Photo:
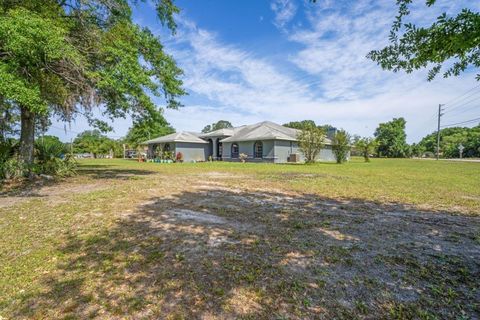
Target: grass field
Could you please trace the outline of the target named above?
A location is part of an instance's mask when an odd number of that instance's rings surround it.
[[[356,319],[379,318],[402,319],[476,319],[480,317],[480,163],[472,163],[374,159],[370,164],[355,159],[347,164],[285,165],[222,163],[174,164],[139,163],[126,160],[81,160],[78,176],[59,181],[14,188],[5,185],[0,198],[0,316],[6,318],[80,318],[251,319]]]

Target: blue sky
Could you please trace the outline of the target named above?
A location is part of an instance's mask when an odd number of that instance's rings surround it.
[[[426,70],[411,74],[386,72],[364,57],[370,50],[380,48],[386,44],[391,23],[396,13],[395,0],[359,1],[320,0],[313,4],[305,0],[244,0],[240,1],[220,0],[177,0],[177,5],[183,10],[177,17],[178,32],[173,36],[161,26],[150,2],[138,5],[133,13],[137,24],[148,27],[161,38],[167,52],[173,55],[185,73],[183,80],[189,95],[180,100],[186,106],[178,110],[165,110],[166,119],[178,130],[199,131],[206,125],[221,119],[240,125],[268,120],[280,123],[311,118],[320,124],[330,124],[356,134],[371,136],[378,124],[396,117],[404,117],[407,121],[407,140],[413,143],[436,129],[436,113],[439,103],[448,102],[479,84],[475,81],[475,70],[470,70],[459,77],[446,79],[439,77],[432,82],[426,82]],[[432,8],[424,7],[424,1],[417,0],[412,8],[411,22],[427,24],[444,11],[453,14],[465,7],[480,11],[480,4],[474,1],[440,1]],[[453,123],[480,117],[480,107],[476,106],[480,92],[478,88],[469,93],[469,99],[452,101],[442,123]],[[49,132],[67,141],[89,127],[85,119],[78,118],[64,129],[64,124],[55,122]],[[124,136],[131,124],[131,119],[118,119],[112,123],[115,131],[108,135],[114,137]],[[160,106],[165,104],[160,98],[155,101]]]

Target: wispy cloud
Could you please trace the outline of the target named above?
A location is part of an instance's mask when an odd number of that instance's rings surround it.
[[[292,33],[291,40],[304,43],[309,46],[290,57],[306,74],[294,69],[289,71],[266,57],[258,56],[237,46],[222,42],[215,33],[198,27],[195,23],[184,19],[181,25],[179,39],[172,47],[175,56],[185,71],[185,84],[193,96],[206,98],[205,103],[196,103],[180,111],[169,111],[166,116],[181,130],[200,130],[205,124],[221,119],[228,120],[237,125],[269,119],[281,123],[295,120],[312,119],[320,123],[329,123],[363,135],[371,135],[379,122],[402,116],[407,118],[411,141],[434,129],[435,120],[434,115],[436,102],[447,99],[453,92],[468,88],[469,78],[441,80],[427,84],[424,73],[413,76],[393,74],[382,70],[366,60],[364,52],[374,47],[377,42],[366,35],[357,39],[348,36],[348,30],[356,30],[358,24],[363,24],[365,29],[373,32],[375,28],[368,20],[381,18],[376,11],[354,21],[344,21],[345,25],[335,22],[342,17],[333,13],[316,24],[314,30]],[[332,38],[332,32],[336,32],[337,45]],[[311,66],[303,65],[311,62]]]
[[[270,4],[271,10],[275,13],[274,24],[279,28],[284,28],[285,25],[293,19],[297,11],[297,6],[293,0],[272,0],[271,5]]]

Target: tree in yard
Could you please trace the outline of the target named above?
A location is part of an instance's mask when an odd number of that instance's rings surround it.
[[[129,130],[124,141],[133,148],[137,148],[140,144],[148,140],[161,136],[169,134],[176,132],[175,131],[166,120],[163,116],[162,111],[160,111],[152,117],[147,117],[134,121],[133,126]]]
[[[315,127],[308,127],[300,131],[297,137],[300,151],[304,154],[307,163],[313,163],[320,152],[324,145],[325,138],[325,134],[324,130],[318,127],[314,126]]]
[[[480,67],[480,14],[467,8],[462,9],[456,16],[450,16],[445,12],[441,15],[429,27],[419,27],[411,23],[405,23],[404,19],[410,15],[409,5],[414,1],[410,0],[397,0],[398,8],[398,13],[390,31],[390,45],[380,50],[371,51],[367,57],[376,62],[384,69],[396,71],[403,70],[409,73],[415,70],[432,66],[428,74],[428,80],[432,80],[442,69],[442,65],[448,62],[454,62],[443,71],[443,77],[457,76],[470,66]],[[428,8],[436,4],[437,0],[424,0]],[[479,73],[476,80],[480,80]]]
[[[108,154],[116,148],[118,148],[115,141],[102,134],[99,130],[88,130],[81,133],[74,139],[73,143],[73,147],[74,153],[91,153],[95,159],[99,155],[104,155]]]
[[[409,147],[406,141],[406,137],[405,128],[406,122],[404,118],[394,118],[393,120],[385,123],[380,123],[375,132],[374,135],[377,141],[377,152],[380,156],[397,158],[401,158],[407,156]]]
[[[159,113],[149,94],[164,97],[169,108],[176,108],[180,105],[177,99],[184,94],[179,77],[182,73],[170,56],[165,53],[159,40],[149,29],[141,27],[132,22],[132,6],[136,0],[88,0],[76,1],[54,0],[25,0],[25,1],[0,1],[0,99],[11,108],[18,108],[20,115],[20,158],[27,164],[32,164],[34,152],[35,124],[38,118],[56,114],[68,122],[81,112],[93,126],[107,128],[106,124],[93,117],[92,107],[103,107],[103,113],[111,118],[124,117],[129,114],[135,119]],[[175,24],[173,17],[178,11],[172,0],[154,0],[160,21],[174,32]]]
[[[206,133],[222,129],[229,128],[233,128],[233,126],[229,121],[223,120],[219,120],[219,121],[210,125],[205,126],[202,130],[201,132],[204,133]]]
[[[363,138],[356,139],[355,146],[356,149],[361,153],[364,158],[365,162],[370,162],[370,155],[375,152],[375,150],[377,143],[375,139],[367,137]]]
[[[344,130],[340,130],[335,133],[335,134],[332,140],[332,150],[335,157],[337,163],[342,163],[346,161],[347,161],[350,149],[351,149],[351,136]]]
[[[464,146],[463,155],[465,157],[480,157],[480,125],[471,128],[463,127],[453,127],[441,129],[440,134],[440,149],[443,157],[448,158],[452,158],[459,157],[459,146],[460,144]],[[436,149],[436,143],[437,135],[435,132],[424,137],[416,146],[423,148],[424,152],[430,152],[434,153]]]
[[[425,147],[421,144],[417,144],[413,143],[411,146],[411,152],[413,157],[423,157],[426,151],[427,151]]]

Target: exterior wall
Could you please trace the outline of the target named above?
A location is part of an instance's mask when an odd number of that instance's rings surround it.
[[[293,153],[298,153],[302,156],[298,149],[298,143],[294,141],[275,140],[275,163],[287,163],[288,161],[288,157]]]
[[[247,162],[275,162],[275,140],[263,140],[263,158],[254,158],[254,147],[255,141],[251,141],[237,142],[239,147],[239,154],[243,153],[248,155]],[[231,150],[232,142],[224,142],[223,145],[223,151],[222,160],[227,161],[239,161],[239,158],[231,158]]]
[[[320,152],[318,156],[316,157],[316,161],[336,161],[335,157],[333,153],[332,148],[331,146],[325,146]]]
[[[284,163],[288,162],[288,158],[290,154],[295,153],[299,154],[300,158],[300,162],[305,162],[305,157],[301,151],[299,150],[298,143],[294,141],[289,141],[275,140],[275,163]],[[326,145],[320,152],[316,159],[318,161],[335,161],[335,159],[331,146]]]
[[[207,144],[195,143],[177,142],[175,146],[175,157],[178,152],[180,152],[183,154],[183,158],[184,162],[201,161],[206,161],[208,158],[209,145]]]

